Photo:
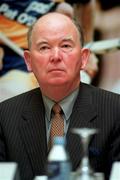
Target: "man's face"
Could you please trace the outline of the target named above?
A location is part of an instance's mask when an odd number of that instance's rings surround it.
[[[80,70],[83,69],[86,63],[88,55],[88,51],[83,49],[81,49],[80,41],[79,40],[80,38],[75,26],[67,17],[66,21],[66,17],[62,19],[57,19],[57,17],[50,19],[50,17],[46,18],[46,20],[45,17],[39,21],[33,30],[32,37],[31,41],[32,41],[30,52],[25,52],[25,57],[28,68],[31,71],[33,71],[38,81],[40,86],[59,86],[67,84],[71,84],[73,89],[74,86],[77,86],[80,80]]]

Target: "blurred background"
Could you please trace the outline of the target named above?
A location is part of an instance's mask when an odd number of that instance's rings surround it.
[[[27,33],[30,26],[41,16],[46,13],[55,11],[66,15],[71,18],[75,17],[83,28],[85,42],[84,46],[91,48],[91,54],[89,62],[85,70],[81,72],[82,81],[102,88],[116,93],[120,93],[120,27],[120,0],[109,0],[109,4],[106,0],[65,0],[67,1],[59,0],[1,0],[0,3],[0,101],[4,100],[39,86],[33,74],[28,72],[23,58],[23,50],[27,48]]]

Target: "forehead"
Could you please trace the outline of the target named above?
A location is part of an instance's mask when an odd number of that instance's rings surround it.
[[[40,19],[39,20],[34,27],[33,30],[32,34],[33,38],[38,38],[36,39],[45,37],[48,38],[46,37],[53,38],[57,37],[60,38],[60,37],[63,38],[64,36],[69,39],[70,38],[74,39],[75,37],[75,39],[79,37],[79,33],[76,27],[72,21],[67,17],[62,17],[58,15],[59,16],[47,17],[49,16],[45,17],[44,17]]]

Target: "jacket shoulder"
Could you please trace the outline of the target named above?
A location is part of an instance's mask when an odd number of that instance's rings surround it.
[[[4,108],[9,106],[10,110],[13,106],[14,108],[17,107],[21,107],[25,105],[29,105],[31,99],[35,97],[39,97],[37,96],[41,97],[41,93],[39,88],[36,88],[32,90],[26,92],[13,97],[4,101],[0,103],[0,109]]]
[[[112,102],[110,103],[115,102],[120,102],[120,94],[117,94],[113,92],[102,89],[103,88],[95,87],[95,86],[82,83],[83,89],[83,91],[86,91],[90,93],[88,94],[92,96],[90,97],[94,100],[96,100],[100,102],[102,101],[107,102]]]

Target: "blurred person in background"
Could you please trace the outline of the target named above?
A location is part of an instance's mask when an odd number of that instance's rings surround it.
[[[97,0],[96,3],[95,25],[95,26],[98,31],[99,31],[100,35],[99,39],[97,40],[105,40],[114,39],[116,38],[120,39],[120,19],[119,21],[120,13],[120,0],[108,0],[110,1],[102,0]],[[114,91],[112,92],[120,93],[120,51],[116,49],[115,51],[107,52],[103,55],[100,61],[100,68],[99,81],[98,86],[103,88],[107,90]]]
[[[65,15],[71,18],[71,19],[74,18],[74,10],[72,6],[73,5],[69,5],[71,4],[64,2],[60,2],[62,3],[58,3],[55,9],[55,12],[57,12]]]
[[[79,23],[83,28],[83,30],[85,37],[84,36],[85,42],[85,46],[88,42],[89,43],[94,41],[94,39],[95,23],[94,23],[96,3],[96,0],[66,0],[66,2],[70,3],[73,7],[74,11],[74,15],[76,19],[77,19]],[[98,57],[93,53],[91,53],[89,61],[86,67],[85,71],[90,78],[89,81],[89,83],[92,83],[93,79],[94,79],[96,74],[98,71]],[[83,70],[82,72],[84,73]],[[84,74],[83,75],[84,77]]]

